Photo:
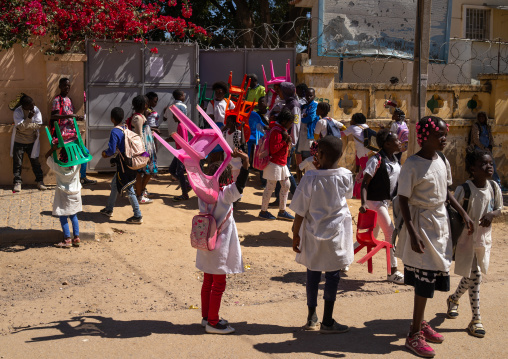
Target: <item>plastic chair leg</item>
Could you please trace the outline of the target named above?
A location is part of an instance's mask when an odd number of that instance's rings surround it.
[[[359,246],[354,250],[354,254],[355,254],[365,247],[367,246],[363,244],[359,244],[361,245]]]
[[[390,247],[386,247],[386,251],[387,269],[387,274],[390,275],[391,275],[391,255],[390,251],[391,249]]]
[[[373,267],[372,258],[373,257],[369,258],[368,263],[368,272],[372,274],[373,272]]]
[[[357,262],[359,263],[363,263],[368,260],[372,258],[379,250],[385,246],[383,243],[382,243],[373,248],[371,247],[370,247],[368,252],[367,255],[366,255]]]

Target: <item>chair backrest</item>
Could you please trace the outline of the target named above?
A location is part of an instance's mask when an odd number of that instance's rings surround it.
[[[76,132],[76,138],[74,141],[66,143],[65,142],[62,136],[59,126],[55,126],[55,132],[57,136],[58,142],[58,147],[61,148],[61,151],[65,151],[67,158],[67,162],[63,162],[58,159],[58,156],[56,151],[53,152],[53,158],[56,164],[62,167],[70,167],[76,165],[80,165],[88,162],[92,160],[92,156],[86,148],[83,141],[75,118],[74,117],[73,122]],[[46,133],[51,146],[53,142],[53,138],[50,131],[46,125]]]
[[[357,226],[357,241],[361,244],[375,244],[376,240],[373,234],[374,229],[377,223],[377,212],[367,209],[365,213],[359,213],[358,217]]]
[[[247,91],[247,90],[250,86],[250,78],[249,80],[246,89],[245,85],[247,78],[247,74],[244,75],[243,80],[241,86],[233,86],[232,83],[232,71],[230,71],[230,73],[228,81],[229,89],[229,93],[234,95],[238,95],[242,97]]]
[[[271,79],[267,81],[265,70],[263,64],[262,66],[265,88],[268,88],[268,86],[273,84],[285,82],[291,82],[290,71],[290,61],[289,58],[286,64],[286,72],[285,76],[283,76],[275,77],[273,65],[273,61],[271,59],[270,62],[270,67]]]

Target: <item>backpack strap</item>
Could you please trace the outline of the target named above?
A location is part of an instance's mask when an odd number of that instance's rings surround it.
[[[439,157],[443,160],[443,163],[444,161],[446,165],[446,158],[444,154],[442,152],[438,151],[435,153],[437,153]]]
[[[497,196],[497,187],[498,187],[496,182],[494,180],[490,180],[487,182],[489,182],[491,187],[492,187],[494,195],[494,203]]]
[[[460,186],[462,186],[464,190],[464,196],[463,201],[462,208],[467,212],[469,204],[470,197],[471,195],[471,191],[470,187],[468,183],[464,183]]]
[[[225,218],[222,222],[217,229],[217,234],[218,236],[221,232],[223,226],[227,221],[231,215],[233,211],[233,207],[231,207],[228,213]]]

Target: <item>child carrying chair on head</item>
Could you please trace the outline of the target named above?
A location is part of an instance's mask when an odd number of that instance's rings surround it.
[[[385,128],[377,132],[376,139],[377,143],[381,150],[367,161],[361,188],[361,202],[360,213],[365,213],[367,208],[377,212],[377,225],[374,231],[374,236],[377,238],[380,228],[383,232],[385,241],[391,243],[394,228],[388,209],[390,202],[396,196],[397,187],[400,171],[400,163],[395,154],[401,150],[401,144],[396,134]],[[391,274],[386,276],[388,281],[398,284],[404,284],[404,275],[397,270],[397,261],[393,246],[390,252]]]
[[[452,182],[450,164],[441,152],[446,145],[448,126],[441,118],[432,116],[421,119],[416,126],[416,133],[421,150],[407,159],[401,169],[398,193],[401,212],[404,222],[395,254],[404,262],[404,283],[415,288],[413,319],[406,341],[405,346],[417,355],[424,357],[433,357],[436,353],[426,342],[443,343],[444,337],[433,329],[424,319],[425,308],[428,298],[433,298],[435,290],[448,292],[450,288],[449,272],[452,256],[452,242],[450,232],[449,216],[445,204],[447,200],[456,209],[464,220],[469,235],[473,233],[473,222],[448,189]]]
[[[458,317],[459,300],[465,292],[469,290],[469,299],[472,312],[472,319],[468,326],[469,333],[476,337],[483,338],[486,332],[483,326],[480,314],[480,284],[482,280],[481,272],[486,274],[489,266],[490,254],[492,243],[492,222],[494,218],[499,216],[503,207],[502,191],[495,181],[491,180],[494,173],[494,166],[492,156],[489,151],[477,148],[468,150],[466,157],[466,170],[470,175],[472,179],[457,188],[454,195],[457,200],[467,211],[474,224],[474,231],[472,235],[464,230],[458,240],[455,252],[455,274],[463,276],[456,290],[447,300],[447,318],[454,319]]]
[[[296,261],[307,268],[307,297],[308,315],[305,330],[318,330],[322,333],[342,333],[349,330],[348,326],[337,323],[333,318],[333,310],[340,278],[340,269],[349,265],[354,260],[352,218],[346,200],[352,196],[354,180],[351,171],[338,167],[338,162],[342,154],[342,142],[338,137],[328,136],[319,141],[315,164],[317,170],[308,171],[303,177],[296,191],[290,206],[295,213],[295,218],[293,230],[293,250],[297,252]],[[325,273],[324,302],[324,310],[323,319],[320,327],[318,327],[318,318],[316,314],[318,288],[323,270]]]
[[[80,166],[76,165],[68,167],[62,167],[55,163],[52,154],[58,149],[58,144],[53,144],[51,148],[45,155],[48,167],[55,172],[57,184],[55,190],[53,205],[53,210],[52,214],[59,217],[64,235],[64,241],[54,245],[59,248],[80,247],[79,228],[79,224],[77,216],[78,212],[82,211],[81,189],[80,176]],[[71,236],[68,222],[68,218],[72,221],[73,239]],[[63,155],[64,151],[60,151],[60,160],[64,161]]]
[[[233,203],[240,199],[247,181],[249,164],[248,155],[241,151],[235,150],[232,155],[233,158],[240,158],[242,162],[242,167],[235,183],[232,179],[231,167],[229,164],[219,178],[220,191],[215,205],[209,205],[202,200],[198,200],[200,212],[207,212],[212,214],[215,219],[219,229],[215,249],[210,251],[198,250],[196,257],[196,267],[204,273],[203,283],[201,291],[202,317],[202,325],[209,334],[229,334],[235,331],[226,320],[219,319],[219,312],[222,295],[226,286],[226,274],[243,273],[244,269],[240,245],[235,221],[233,215]],[[220,166],[222,162],[214,162],[209,166],[208,175],[213,175]]]

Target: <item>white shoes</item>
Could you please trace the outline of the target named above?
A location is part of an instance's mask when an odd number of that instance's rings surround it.
[[[226,326],[229,324],[227,320],[223,319],[220,319],[219,322],[219,324]],[[201,325],[204,329],[207,325],[207,321],[206,319],[202,319],[201,324]]]
[[[235,332],[235,329],[228,325],[223,325],[219,323],[215,326],[216,327],[209,325],[207,322],[205,329],[206,333],[213,334],[230,334]]]
[[[14,185],[13,192],[20,192],[21,190],[21,183],[15,183]]]
[[[391,274],[392,275],[387,275],[387,281],[397,284],[402,285],[404,285],[404,276],[401,272],[397,271],[396,272]]]
[[[138,196],[138,203],[141,204],[146,204],[153,203],[153,200],[150,199],[144,196],[140,196],[139,198]]]
[[[37,188],[42,191],[47,190],[47,188],[44,184],[43,181],[41,181],[37,183]]]

